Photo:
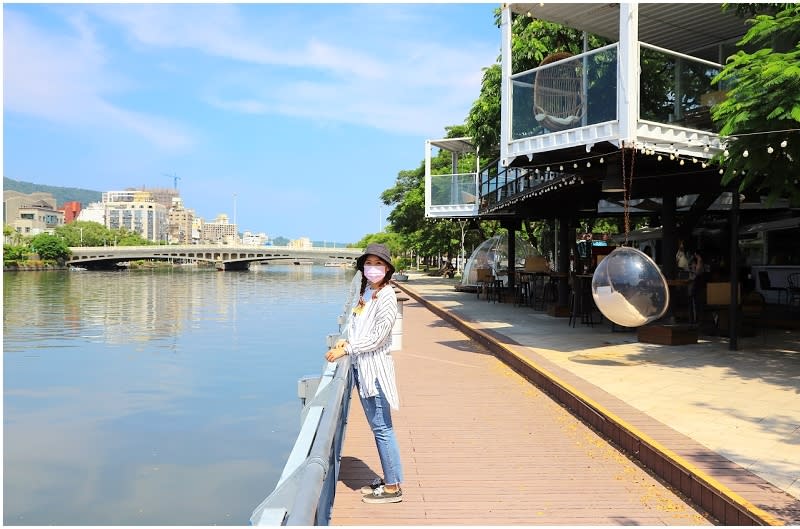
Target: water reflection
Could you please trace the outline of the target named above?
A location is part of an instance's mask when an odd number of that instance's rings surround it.
[[[140,272],[28,272],[4,274],[4,524],[9,525],[151,525],[245,524],[250,511],[274,486],[299,428],[299,406],[295,388],[298,377],[321,372],[326,334],[336,331],[336,319],[344,303],[352,274],[339,269],[271,265],[249,272],[182,271]]]

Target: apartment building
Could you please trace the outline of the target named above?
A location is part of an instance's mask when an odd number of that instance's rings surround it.
[[[155,242],[166,242],[168,221],[167,214],[167,208],[162,204],[156,202],[149,191],[137,190],[103,192],[102,197],[105,213],[105,225],[110,229],[115,230],[122,228],[138,233],[146,239]]]
[[[64,224],[64,212],[57,209],[55,197],[49,193],[35,192],[27,195],[16,191],[6,190],[3,195],[3,222],[13,227],[17,232],[27,236],[36,235],[40,233],[53,233],[55,228]]]

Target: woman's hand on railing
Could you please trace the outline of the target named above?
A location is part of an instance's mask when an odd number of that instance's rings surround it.
[[[339,340],[334,347],[328,350],[325,357],[328,362],[334,362],[339,358],[347,354],[344,348],[346,342],[343,340]]]

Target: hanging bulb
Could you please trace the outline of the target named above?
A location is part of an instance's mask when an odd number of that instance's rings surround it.
[[[704,162],[702,162],[701,165],[702,168],[706,168],[707,166],[708,165]]]
[[[658,155],[657,159],[658,161],[662,161],[662,156],[660,155]]]
[[[723,151],[723,155],[726,157],[730,156],[729,155],[729,153],[728,149],[726,149]]]
[[[674,154],[671,153],[670,156],[670,160],[674,160],[675,158]]]
[[[680,165],[682,166],[684,165],[684,161],[682,158],[680,161]]]
[[[749,151],[747,150],[745,150],[742,154],[743,157],[746,158],[749,156]]]
[[[709,152],[709,146],[706,144],[704,147],[704,152]]]
[[[724,170],[721,168],[719,171],[720,176],[721,175],[724,174]]]
[[[767,152],[770,154],[772,154],[774,151],[773,147],[770,146],[767,148]]]
[[[782,149],[783,148],[786,148],[787,144],[787,140],[783,140],[780,145]]]
[[[577,169],[578,168],[578,164],[576,163],[574,163],[573,166],[573,168]]]
[[[559,170],[563,172],[564,171],[564,167],[565,166],[561,165],[559,166]]]
[[[692,160],[692,162],[696,164],[698,160],[696,159],[698,158],[693,157]]]
[[[587,162],[586,166],[587,168],[591,167],[591,162]]]
[[[604,163],[604,159],[602,156],[599,161],[601,164]]]
[[[550,172],[551,169],[550,166],[547,166],[546,169],[547,172]]]

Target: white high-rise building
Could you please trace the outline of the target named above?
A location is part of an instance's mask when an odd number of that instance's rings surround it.
[[[211,222],[205,222],[202,229],[201,238],[202,241],[214,244],[239,244],[237,228],[236,224],[230,224],[226,214],[220,214]]]
[[[123,228],[137,233],[147,240],[155,242],[166,242],[168,221],[167,214],[167,208],[162,204],[156,202],[149,191],[128,190],[104,192],[102,196],[105,210],[105,226],[113,230]]]

